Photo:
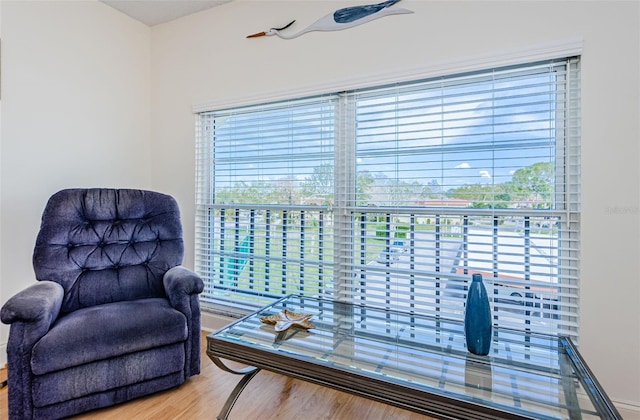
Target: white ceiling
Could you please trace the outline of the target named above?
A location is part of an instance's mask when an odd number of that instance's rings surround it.
[[[112,7],[149,26],[160,24],[226,3],[233,0],[99,0]]]

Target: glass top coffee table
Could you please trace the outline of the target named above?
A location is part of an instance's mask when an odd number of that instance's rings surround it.
[[[622,419],[569,338],[507,329],[495,329],[490,352],[488,356],[476,356],[467,351],[464,338],[464,326],[462,322],[385,310],[307,297],[288,296],[207,336],[207,354],[216,365],[227,371],[244,375],[228,399],[218,417],[225,420],[242,390],[261,368],[439,418],[488,419]],[[285,308],[293,312],[310,314],[311,329],[293,327],[281,332],[275,332],[275,326],[261,321],[261,317],[279,314]],[[232,370],[221,359],[233,360],[249,365],[246,369]]]

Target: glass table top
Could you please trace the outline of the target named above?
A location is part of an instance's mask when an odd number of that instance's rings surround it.
[[[479,405],[522,418],[551,419],[585,419],[620,418],[609,400],[568,338],[508,329],[494,329],[490,353],[486,356],[476,356],[466,350],[463,322],[373,308],[307,297],[288,296],[210,335],[213,340],[223,340],[302,360],[409,388],[424,391],[425,395],[432,395]],[[310,320],[314,327],[307,330],[294,327],[279,333],[269,324],[261,322],[260,317],[278,314],[284,309],[313,315]]]

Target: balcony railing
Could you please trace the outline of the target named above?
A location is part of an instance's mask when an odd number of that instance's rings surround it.
[[[207,280],[203,300],[253,309],[286,294],[317,296],[446,317],[459,317],[463,314],[467,282],[473,272],[482,274],[491,296],[495,324],[557,332],[572,335],[577,323],[574,315],[577,299],[574,228],[563,219],[563,214],[551,211],[481,210],[466,208],[394,208],[358,208],[339,214],[324,206],[266,206],[216,205],[199,208],[199,217],[206,221],[207,231],[198,235],[201,240],[197,245],[197,269]]]

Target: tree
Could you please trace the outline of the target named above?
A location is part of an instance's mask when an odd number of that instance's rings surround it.
[[[305,180],[302,186],[302,192],[306,198],[323,198],[327,202],[332,201],[334,190],[334,176],[333,165],[329,164],[322,164],[322,165],[315,167],[311,176]]]
[[[296,204],[300,202],[300,192],[294,179],[290,178],[283,178],[276,181],[254,181],[248,182],[244,181],[236,182],[232,187],[226,188],[219,188],[216,192],[216,203],[221,204]]]
[[[430,188],[416,181],[408,182],[401,179],[393,178],[386,176],[385,174],[379,173],[371,177],[370,183],[371,185],[368,191],[371,191],[370,198],[373,204],[388,206],[403,206],[422,199],[430,194]]]
[[[374,177],[368,172],[358,172],[357,176],[356,187],[356,206],[364,206],[368,204],[371,198],[371,193],[370,195],[371,188],[374,183]]]
[[[446,191],[448,197],[469,201],[473,208],[506,208],[514,204],[539,209],[549,209],[553,207],[554,199],[554,185],[555,179],[553,162],[539,162],[515,171],[510,181],[498,184],[469,184]],[[216,192],[216,203],[237,204],[298,204],[309,198],[320,198],[326,205],[334,201],[334,169],[332,164],[323,164],[313,169],[313,173],[300,184],[295,177],[286,177],[278,180],[264,181],[238,182],[228,188],[219,188]],[[411,182],[389,177],[380,173],[358,172],[356,182],[356,205],[361,206],[372,204],[391,206],[401,206],[431,197],[443,191],[436,181],[432,181],[425,185],[415,181]]]
[[[550,162],[539,162],[515,171],[510,181],[498,184],[468,184],[448,191],[447,195],[452,198],[456,198],[470,201],[473,208],[506,208],[514,203],[523,206],[540,209],[547,209],[552,208],[554,200],[554,164]]]
[[[472,203],[470,207],[479,208],[507,208],[510,203],[510,195],[503,184],[474,184],[470,185],[465,185],[448,191],[449,197],[468,201]]]
[[[428,195],[428,196],[424,198],[437,198],[444,192],[439,183],[436,179],[432,179],[425,187],[425,191]]]
[[[306,179],[302,186],[302,191],[305,197],[310,197],[323,198],[326,203],[333,202],[334,196],[334,178],[333,165],[329,164],[325,164],[314,168],[312,175]],[[371,197],[371,189],[375,181],[373,176],[367,171],[357,173],[356,188],[356,201],[358,206],[367,205]]]
[[[514,198],[518,201],[529,203],[533,208],[544,209],[549,209],[553,207],[554,197],[554,183],[555,179],[553,162],[539,162],[517,170],[513,175],[511,181],[507,183],[506,188]]]

